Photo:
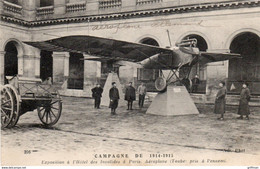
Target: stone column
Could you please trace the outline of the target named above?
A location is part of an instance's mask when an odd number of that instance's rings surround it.
[[[23,15],[25,20],[31,21],[35,20],[36,16],[36,0],[23,0],[22,3],[23,11]]]
[[[69,53],[67,52],[53,52],[53,83],[62,86],[65,80],[65,76],[68,77],[68,72],[67,74],[69,68],[68,63]]]
[[[24,45],[24,53],[18,53],[18,74],[19,76],[35,78],[35,69],[36,71],[35,64],[36,63],[35,61],[37,57],[35,51],[36,53],[37,48],[32,47],[28,45]]]
[[[40,52],[42,52],[38,49],[35,49],[35,76],[36,78],[40,78],[40,58],[41,60]]]
[[[84,86],[83,91],[84,89],[85,96],[90,97],[91,97],[92,93],[91,94],[91,90],[95,85],[96,83],[100,81],[101,71],[101,63],[96,61],[84,60]],[[89,55],[84,55],[84,59],[85,58],[89,57]]]
[[[23,76],[24,72],[24,56],[23,55],[19,55],[17,56],[18,62],[18,74],[19,76]]]
[[[0,1],[0,14],[4,13],[3,12],[3,1]]]
[[[28,77],[34,78],[35,76],[35,58],[34,54],[28,54],[24,55],[22,56],[24,57],[19,57],[18,55],[18,72],[19,76]],[[22,59],[23,58],[23,65],[21,65]],[[22,72],[21,66],[23,66],[23,70]]]
[[[5,59],[4,61],[5,55],[6,52],[4,51],[0,51],[0,84],[2,84],[3,86],[4,82],[4,65]]]
[[[62,15],[66,13],[66,0],[54,0],[54,14],[57,15]]]
[[[68,53],[66,53],[64,57],[64,76],[66,80],[69,76],[69,62],[70,54]]]
[[[214,103],[216,94],[219,88],[218,86],[221,81],[227,82],[228,74],[228,66],[229,62],[227,61],[219,61],[221,62],[216,62],[208,63],[206,69],[207,78],[206,87],[206,102],[210,103]],[[211,50],[207,52],[228,52],[230,51],[217,49],[218,50]]]

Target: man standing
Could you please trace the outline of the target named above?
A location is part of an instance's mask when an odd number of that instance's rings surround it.
[[[143,81],[139,87],[138,87],[139,101],[139,107],[142,108],[144,103],[146,92],[146,86],[145,88]]]
[[[100,84],[96,84],[96,87],[92,88],[92,96],[95,100],[94,107],[98,109],[100,108],[100,104],[103,90],[101,86],[100,88]]]
[[[249,87],[248,89],[248,85],[249,84],[245,83],[241,86],[243,87],[240,94],[240,99],[239,103],[238,114],[241,116],[237,118],[239,119],[243,119],[243,115],[247,116],[246,117],[246,120],[249,120],[249,113],[250,115],[249,106],[249,102],[251,97]]]
[[[195,75],[195,76],[192,80],[192,93],[195,92],[197,92],[198,88],[199,83],[200,85],[200,80],[198,76],[199,75]]]
[[[109,108],[111,108],[111,114],[114,115],[116,114],[116,109],[118,106],[118,100],[120,99],[119,94],[119,92],[117,88],[116,87],[116,82],[112,82],[112,87],[109,92],[110,102]]]
[[[132,107],[133,101],[136,100],[136,94],[135,89],[132,85],[132,82],[129,82],[129,85],[126,89],[125,95],[125,99],[128,103],[128,109],[126,110],[133,110]]]
[[[225,107],[226,101],[226,93],[227,93],[226,91],[225,82],[220,82],[219,84],[220,88],[216,96],[214,111],[215,114],[220,114],[220,118],[219,116],[218,120],[224,120]]]

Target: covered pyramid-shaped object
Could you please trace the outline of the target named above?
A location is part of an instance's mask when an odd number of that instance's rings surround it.
[[[199,112],[196,107],[185,86],[177,86],[169,85],[166,92],[162,93],[158,93],[157,95],[152,102],[148,109],[146,113],[149,114],[160,115],[169,116],[180,115],[199,114]]]

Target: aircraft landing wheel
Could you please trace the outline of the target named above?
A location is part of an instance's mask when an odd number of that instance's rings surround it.
[[[167,86],[167,84],[166,79],[162,77],[158,77],[155,82],[155,87],[157,90],[161,92],[165,90]]]

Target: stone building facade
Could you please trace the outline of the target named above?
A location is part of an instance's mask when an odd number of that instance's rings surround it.
[[[65,95],[82,96],[91,96],[90,89],[98,82],[104,83],[105,78],[111,67],[109,63],[102,63],[82,59],[89,56],[84,54],[65,52],[55,52],[43,51],[27,45],[22,41],[42,41],[70,35],[89,35],[147,44],[163,47],[173,45],[186,38],[197,38],[199,50],[213,52],[225,52],[240,53],[243,58],[228,61],[211,63],[206,65],[197,65],[193,68],[190,79],[197,73],[202,81],[199,90],[209,102],[213,101],[218,82],[224,79],[227,83],[228,92],[232,94],[238,94],[244,81],[248,82],[254,95],[260,95],[260,54],[259,50],[260,44],[260,0],[242,0],[238,1],[222,0],[0,0],[0,13],[1,17],[0,24],[0,83],[4,84],[4,76],[17,74],[24,77],[43,78],[52,77],[54,84],[60,87],[61,93]],[[135,69],[129,66],[122,66],[116,69],[123,85],[132,80],[137,85],[142,81],[147,82],[152,91],[152,83],[159,74],[157,70],[149,70]],[[168,30],[170,36],[166,35]]]

